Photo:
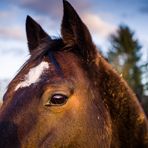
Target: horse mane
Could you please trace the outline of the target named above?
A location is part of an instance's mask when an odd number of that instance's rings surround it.
[[[49,51],[54,52],[60,51],[64,46],[64,44],[61,38],[58,38],[54,39],[50,40],[52,39],[44,39],[42,43],[40,43],[40,44],[36,49],[31,52],[31,56],[29,60],[29,61],[33,61],[38,59],[40,58],[44,58],[42,57],[47,56]]]
[[[113,134],[113,138],[112,142],[114,146],[113,147],[116,145],[117,139],[119,139],[125,147],[128,146],[130,147],[130,143],[131,144],[135,145],[135,148],[139,143],[139,146],[144,145],[146,146],[148,143],[147,139],[148,133],[147,134],[148,128],[148,122],[143,110],[140,105],[135,94],[124,79],[118,74],[116,70],[114,70],[112,66],[103,58],[99,56],[98,57],[97,62],[99,74],[98,77],[98,86],[100,90],[101,94],[101,98],[102,98],[104,103],[110,114],[112,121]]]

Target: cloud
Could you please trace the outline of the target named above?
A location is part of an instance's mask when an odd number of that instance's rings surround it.
[[[24,27],[25,29],[24,17],[21,9],[11,6],[11,7],[3,9],[4,10],[0,11],[0,21],[1,19],[0,26],[0,39],[4,40],[5,39],[20,40],[24,40],[25,38],[25,31]]]
[[[99,37],[102,36],[100,37],[106,38],[112,33],[116,30],[116,26],[115,26],[112,24],[103,20],[101,17],[98,17],[100,16],[92,13],[84,13],[82,16],[84,21],[87,25],[91,32],[95,35]]]
[[[6,28],[7,24],[13,24],[13,25],[18,24],[18,20],[19,22],[22,18],[22,15],[26,15],[26,13],[27,13],[33,17],[36,21],[40,23],[43,28],[48,28],[47,31],[49,30],[49,31],[52,35],[56,32],[59,32],[61,21],[62,20],[63,8],[62,0],[43,0],[45,1],[37,0],[24,0],[18,1],[20,0],[14,0],[13,2],[10,0],[2,0],[2,4],[7,4],[6,8],[8,9],[8,7],[12,9],[10,11],[0,12],[0,19],[4,19],[3,20],[0,24],[0,37],[3,38],[7,38],[24,39],[25,34],[23,31],[25,30],[19,26],[11,26],[10,28],[10,25],[7,27]],[[84,11],[88,11],[86,10],[91,9],[91,5],[92,6],[88,0],[82,0],[78,2],[77,0],[69,0],[69,1],[75,8],[79,13],[80,14]],[[25,23],[23,19],[21,23]],[[6,19],[9,17],[10,20]],[[21,14],[24,12],[25,12],[25,14]],[[13,21],[12,18],[16,20]],[[21,25],[24,27],[24,24]],[[12,17],[12,13],[14,14]],[[4,22],[3,24],[1,23]],[[19,17],[19,21],[18,19]]]
[[[143,14],[148,14],[148,1],[146,0],[142,0],[139,2],[139,6],[138,9],[139,7],[138,11]]]
[[[5,10],[0,10],[0,28],[2,24],[3,26],[4,24],[4,26],[9,24],[9,27],[12,23],[12,22],[16,23],[18,16],[20,13],[21,12],[17,9],[10,7],[12,8],[5,8]]]
[[[35,0],[37,1],[33,0],[21,0],[23,1],[19,2],[19,5],[25,9],[29,9],[29,10],[33,11],[38,14],[49,15],[53,16],[54,17],[60,14],[61,12],[61,3],[59,6],[59,1],[51,0],[50,1],[48,0],[40,1],[42,0]]]
[[[2,19],[7,17],[10,16],[11,13],[9,12],[4,11],[0,11],[0,18]]]
[[[139,11],[143,14],[148,14],[148,5],[146,6],[144,6],[139,9]]]
[[[0,61],[0,63],[2,63],[0,66],[1,67],[0,78],[3,79],[1,78],[6,79],[13,78],[16,74],[19,69],[20,69],[21,65],[23,65],[24,61],[25,61],[29,58],[25,56],[15,56],[15,57],[10,54],[5,55],[1,56]]]
[[[63,7],[62,0],[58,1],[59,0],[54,1],[56,0],[43,0],[45,1],[37,0],[21,0],[23,1],[18,1],[18,5],[24,8],[25,9],[29,9],[29,10],[33,11],[38,14],[48,15],[54,19],[56,20],[60,18],[58,17],[61,16],[63,12]],[[77,0],[69,0],[70,3],[74,6],[75,6],[76,10],[79,10],[81,12],[85,10],[85,11],[91,8],[91,3],[87,0],[83,0],[79,1],[79,4]]]
[[[15,48],[13,47],[8,49],[6,48],[5,50],[3,47],[0,51],[0,55],[4,55],[2,56],[7,55],[9,55],[7,54],[14,56],[14,57],[19,56],[23,56],[29,54],[25,52],[28,50],[24,50],[20,48]]]
[[[20,26],[1,26],[0,29],[0,38],[3,39],[10,39],[15,40],[13,39],[20,40],[24,40],[25,38],[25,32],[24,32],[22,27]]]
[[[16,11],[21,13],[21,8],[31,15],[43,28],[48,33],[51,35],[55,35],[60,32],[60,26],[63,12],[63,6],[62,1],[48,0],[40,1],[42,0],[25,0],[17,1],[19,0],[14,0],[14,4],[16,4],[17,5],[19,9],[13,9]],[[92,12],[94,4],[87,0],[82,0],[78,2],[77,0],[69,0],[69,1],[74,7],[79,14],[83,19],[86,24],[90,30],[91,34],[100,40],[103,38],[102,40],[105,40],[109,34],[113,32],[116,28],[114,25],[108,22],[103,20],[101,16],[94,13]],[[14,26],[15,21],[12,21],[13,25],[9,26],[7,26],[3,25],[0,29],[0,38],[10,39],[21,40],[26,40],[25,36],[25,32],[24,25],[20,25],[17,23],[18,19],[17,21],[16,19],[17,27],[15,24]],[[9,13],[4,13],[0,15],[1,16],[2,16],[7,20]],[[6,0],[10,5],[12,4],[12,1],[8,0]],[[17,16],[17,18],[21,18],[21,14],[20,16]],[[16,15],[19,14],[15,12]],[[16,18],[15,16],[11,18]],[[97,3],[97,2],[98,1],[94,2]],[[108,18],[108,16],[105,17]],[[110,15],[109,18],[111,18]],[[25,22],[20,22],[23,23]]]

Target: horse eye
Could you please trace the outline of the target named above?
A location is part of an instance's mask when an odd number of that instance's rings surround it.
[[[60,94],[53,94],[55,95],[51,96],[49,101],[47,105],[46,103],[47,107],[49,105],[62,105],[66,103],[68,98],[66,95]]]

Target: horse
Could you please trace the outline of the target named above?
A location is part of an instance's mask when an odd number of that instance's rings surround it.
[[[4,148],[85,148],[137,148],[148,147],[148,124],[147,119],[134,93],[123,79],[112,67],[98,51],[92,40],[92,38],[88,29],[70,3],[65,0],[63,0],[64,13],[61,28],[61,38],[51,38],[42,28],[38,23],[29,16],[27,16],[26,23],[26,31],[30,58],[29,58],[15,77],[10,83],[6,92],[3,98],[3,104],[0,110],[0,147]]]

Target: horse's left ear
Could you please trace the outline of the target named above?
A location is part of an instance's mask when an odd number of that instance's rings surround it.
[[[38,23],[29,16],[27,16],[26,21],[26,32],[28,43],[28,45],[30,53],[39,46],[39,44],[43,42],[45,39],[50,38],[47,33],[46,33]]]
[[[86,26],[82,21],[79,16],[71,5],[70,3],[65,0],[63,0],[64,10],[64,14],[61,27],[61,32],[64,42],[64,43],[72,45],[74,44],[78,46],[79,47],[79,51],[76,52],[80,53],[88,62],[92,60],[96,54],[96,50],[94,45],[92,41],[91,35]]]

